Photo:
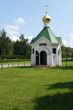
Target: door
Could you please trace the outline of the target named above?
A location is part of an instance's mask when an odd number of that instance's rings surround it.
[[[47,65],[47,53],[45,51],[41,51],[40,54],[40,64],[43,65]]]

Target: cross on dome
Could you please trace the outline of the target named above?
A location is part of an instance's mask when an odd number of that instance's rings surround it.
[[[48,25],[51,20],[51,18],[52,17],[48,16],[48,5],[45,6],[46,11],[46,15],[43,17],[44,27],[50,27]]]
[[[48,5],[45,6],[46,10],[46,14],[48,14]]]

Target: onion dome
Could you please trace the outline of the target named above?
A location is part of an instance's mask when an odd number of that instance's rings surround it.
[[[51,21],[51,17],[47,15],[43,17],[43,22],[49,23]]]
[[[51,17],[47,15],[49,14],[48,13],[47,11],[45,16],[44,16],[42,20],[43,20],[44,26],[44,27],[48,27],[49,22],[51,21]]]

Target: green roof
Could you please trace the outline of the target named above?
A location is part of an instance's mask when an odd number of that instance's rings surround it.
[[[59,43],[62,43],[62,41],[61,37],[56,37]]]
[[[44,36],[46,38],[52,43],[56,43],[57,44],[61,42],[61,38],[60,37],[56,37],[53,33],[49,27],[47,27],[43,28],[43,30],[36,36],[38,37],[33,38],[31,42],[31,44],[35,43],[38,39]]]

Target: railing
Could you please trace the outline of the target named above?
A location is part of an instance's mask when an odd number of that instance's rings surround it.
[[[0,61],[0,68],[15,67],[18,67],[31,66],[31,62],[30,59],[25,60],[27,59],[4,59],[6,60],[2,59]]]

